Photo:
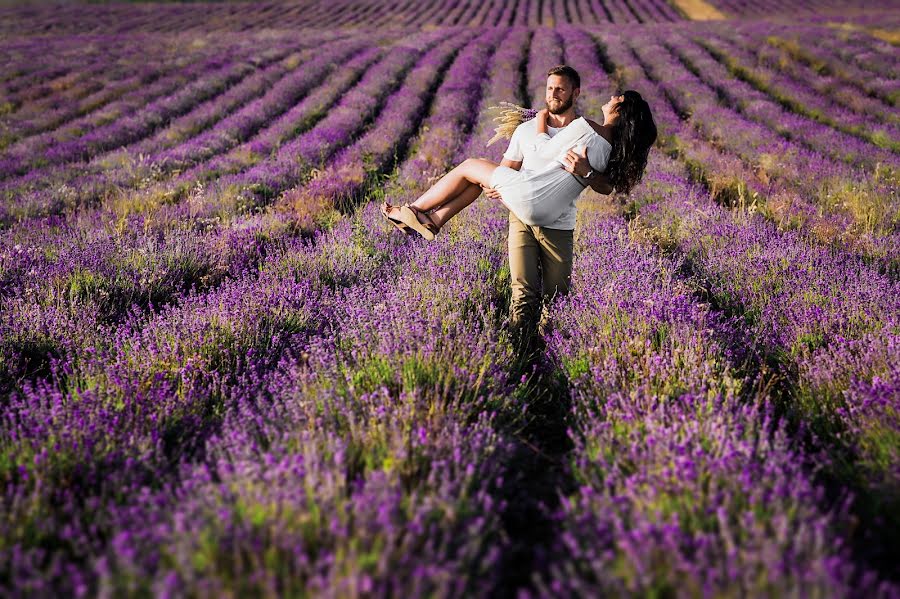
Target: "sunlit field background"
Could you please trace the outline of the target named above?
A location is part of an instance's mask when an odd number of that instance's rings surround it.
[[[0,16],[0,596],[673,597],[896,597],[900,592],[900,127],[900,2],[803,0],[308,0],[293,2],[3,4]],[[611,93],[634,88],[649,101],[661,132],[643,182],[628,195],[583,194],[579,206],[572,294],[554,301],[534,354],[513,343],[508,328],[507,214],[501,204],[482,198],[429,242],[394,230],[378,213],[379,202],[406,203],[465,157],[501,158],[505,143],[485,147],[496,125],[488,108],[504,101],[541,108],[547,69],[562,62],[582,74],[581,113],[596,118]]]

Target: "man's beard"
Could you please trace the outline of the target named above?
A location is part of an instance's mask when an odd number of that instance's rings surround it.
[[[555,109],[551,108],[551,106],[549,102],[546,103],[547,107],[549,113],[556,115],[564,113],[572,107],[574,103],[574,98],[570,97],[569,99],[561,103],[559,107]]]

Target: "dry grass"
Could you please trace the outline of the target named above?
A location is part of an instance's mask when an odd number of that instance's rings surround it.
[[[888,29],[876,27],[870,27],[849,23],[838,23],[830,22],[826,24],[833,28],[842,30],[861,31],[881,40],[885,41],[893,45],[900,45],[900,30],[896,29]]]
[[[829,210],[843,211],[852,217],[858,232],[865,235],[882,235],[894,229],[898,220],[895,196],[881,185],[864,183],[863,184],[845,180],[827,180],[822,183],[818,198],[818,202]]]
[[[489,146],[501,139],[510,139],[514,131],[520,124],[533,117],[533,111],[509,102],[501,102],[496,106],[491,106],[485,110],[490,115],[495,115],[492,120],[500,124],[494,130],[495,134],[486,145]]]
[[[725,14],[703,0],[673,0],[673,3],[688,19],[701,21],[706,20],[723,20],[729,18]]]

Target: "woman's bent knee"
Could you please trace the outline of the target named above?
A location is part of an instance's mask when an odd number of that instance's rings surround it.
[[[498,165],[490,161],[479,159],[467,159],[465,163],[465,177],[472,183],[485,186],[489,184],[491,177]]]

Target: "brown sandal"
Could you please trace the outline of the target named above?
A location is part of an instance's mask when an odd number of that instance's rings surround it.
[[[380,212],[385,219],[399,230],[407,234],[410,234],[414,232],[404,223],[398,219],[391,216],[390,209],[396,207],[389,204],[386,201],[381,203]]]
[[[430,241],[434,239],[440,229],[433,223],[428,215],[420,210],[411,205],[405,205],[400,208],[399,218],[406,226],[420,234],[424,238]],[[420,215],[429,221],[424,223],[419,218]]]

